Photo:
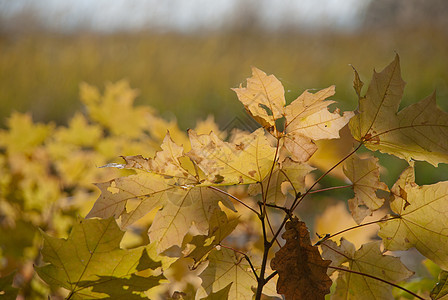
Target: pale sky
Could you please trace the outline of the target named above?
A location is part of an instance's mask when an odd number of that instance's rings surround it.
[[[227,0],[102,0],[13,0],[0,0],[0,15],[12,15],[26,8],[30,8],[36,11],[37,16],[44,20],[52,27],[67,30],[84,27],[102,31],[112,31],[116,29],[130,29],[143,27],[163,28],[187,31],[201,28],[210,29],[218,28],[222,25],[241,16],[248,16],[244,12],[248,10],[255,11],[265,28],[276,28],[284,22],[299,27],[305,28],[309,27],[330,26],[334,28],[351,28],[360,22],[364,9],[370,0]]]

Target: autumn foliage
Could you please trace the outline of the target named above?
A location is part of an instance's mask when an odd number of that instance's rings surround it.
[[[82,96],[90,119],[78,114],[68,128],[56,129],[51,125],[32,125],[25,115],[10,118],[10,130],[0,132],[2,152],[0,167],[11,175],[1,182],[2,191],[9,191],[1,196],[2,231],[29,225],[30,242],[20,250],[34,260],[34,271],[25,272],[26,260],[16,262],[8,251],[0,253],[26,284],[13,283],[14,275],[2,274],[0,289],[4,295],[42,296],[47,294],[68,299],[261,299],[265,297],[293,299],[324,299],[327,294],[333,299],[385,299],[410,297],[439,299],[448,295],[448,181],[420,186],[415,183],[414,161],[426,161],[435,166],[448,162],[448,114],[438,109],[434,94],[419,102],[399,110],[405,84],[401,77],[399,56],[381,72],[375,72],[365,95],[362,90],[364,85],[355,69],[354,89],[360,101],[357,111],[340,112],[329,99],[335,92],[334,85],[318,91],[305,91],[288,105],[282,83],[275,77],[255,68],[246,84],[233,89],[246,110],[262,126],[252,132],[236,129],[230,132],[221,132],[210,118],[200,123],[185,135],[174,123],[161,120],[149,107],[132,108],[135,93],[123,83],[109,86],[103,96],[94,88],[83,85]],[[353,188],[354,198],[346,199],[348,208],[356,224],[341,231],[317,232],[319,238],[312,240],[307,224],[301,218],[301,208],[323,192]],[[318,141],[338,139],[341,131],[347,124],[353,139],[350,150],[335,164],[319,171],[310,160],[318,149]],[[379,151],[405,160],[409,165],[391,188],[382,182],[379,161],[370,151]],[[427,259],[422,263],[429,272],[440,274],[437,285],[423,276],[417,276],[391,251],[415,249]],[[30,186],[35,187],[47,202],[37,202],[12,192],[11,186],[18,183],[23,191]],[[64,192],[45,190],[33,172],[42,172],[57,186],[56,176],[61,175]],[[322,182],[340,165],[348,183],[342,186],[322,186]],[[342,235],[353,231],[364,232],[367,241],[358,247]],[[44,243],[40,252],[25,249],[38,247],[36,227],[40,227]],[[27,125],[32,132],[28,141],[20,141],[20,129]],[[367,229],[380,225],[376,239],[370,239]],[[122,161],[113,160],[110,149],[122,151]],[[93,205],[88,199],[94,192],[93,181],[100,191]],[[73,227],[65,240],[60,220],[65,219],[65,228]],[[38,158],[45,159],[31,170],[27,162],[33,163]],[[334,219],[341,218],[333,207],[328,207]],[[71,173],[66,171],[82,166],[83,170]],[[76,157],[80,165],[69,164]],[[43,221],[35,213],[47,215]],[[80,212],[85,218],[73,217]],[[52,131],[55,137],[47,140]]]

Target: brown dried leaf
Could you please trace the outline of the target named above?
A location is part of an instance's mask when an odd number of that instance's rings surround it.
[[[278,272],[279,276],[277,284],[277,292],[285,295],[286,299],[324,299],[325,295],[329,293],[332,282],[327,273],[327,268],[331,261],[322,259],[317,247],[311,245],[309,232],[304,222],[299,221],[295,218],[285,224],[286,231],[281,236],[286,240],[286,244],[279,250],[271,261],[271,267]]]

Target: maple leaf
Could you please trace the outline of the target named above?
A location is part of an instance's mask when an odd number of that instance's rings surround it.
[[[267,202],[281,206],[285,204],[286,195],[290,190],[294,190],[294,196],[299,193],[303,193],[306,191],[305,178],[309,173],[316,169],[305,163],[296,162],[289,158],[286,158],[281,164],[277,163],[270,177],[268,176],[261,182],[261,186],[259,183],[250,185],[248,191],[250,195],[254,196],[262,193],[261,187],[264,188],[265,197]]]
[[[94,124],[89,124],[87,119],[80,113],[76,113],[69,122],[69,126],[67,128],[63,127],[59,127],[57,131],[54,135],[55,139],[59,142],[64,143],[86,147],[93,146],[100,140],[103,136],[102,128],[98,125]]]
[[[431,299],[440,299],[445,296],[448,295],[448,272],[446,271],[442,271],[439,276],[439,280],[438,282],[431,292],[430,297],[431,295]]]
[[[258,283],[254,275],[251,270],[250,265],[245,260],[243,256],[227,248],[221,248],[223,249],[214,251],[208,256],[209,263],[206,269],[202,272],[200,276],[202,280],[202,286],[208,294],[215,293],[232,283],[228,294],[230,299],[251,299],[254,293],[252,287],[256,287]]]
[[[197,163],[197,164],[206,175],[208,179],[211,183],[224,185],[243,184],[261,182],[268,174],[272,167],[276,152],[264,135],[264,129],[259,129],[251,134],[240,134],[238,138],[230,143],[225,142],[220,139],[212,132],[208,135],[198,135],[190,129],[189,134],[192,150],[188,152],[188,156]]]
[[[335,91],[334,85],[327,88],[320,90],[315,93],[311,93],[307,90],[301,94],[298,98],[285,107],[285,115],[286,119],[285,128],[287,134],[292,135],[298,135],[307,137],[313,140],[330,139],[339,138],[339,130],[347,124],[350,119],[354,114],[353,112],[346,112],[341,116],[338,110],[331,112],[328,110],[328,106],[336,101],[326,100],[329,97],[334,95]]]
[[[398,217],[389,221],[380,223],[380,230],[378,234],[383,240],[386,249],[391,250],[405,250],[414,247],[422,254],[436,263],[444,270],[448,270],[448,182],[439,182],[435,184],[419,186],[415,183],[414,170],[413,166],[409,166],[400,176],[400,177],[391,189],[392,194],[390,206],[392,210]]]
[[[237,93],[238,99],[242,102],[246,109],[254,118],[258,122],[266,129],[274,128],[276,120],[282,118],[285,104],[284,89],[280,81],[273,75],[268,75],[264,72],[254,67],[252,69],[252,77],[247,79],[247,87],[243,88],[241,84],[239,88],[231,89]]]
[[[376,192],[378,190],[390,191],[385,183],[379,181],[379,170],[378,159],[372,156],[364,159],[361,159],[358,155],[354,154],[345,161],[344,168],[344,172],[345,174],[353,184],[353,186],[355,197],[348,201],[350,210],[355,221],[360,224],[366,216],[371,215],[373,211],[378,209],[384,204],[384,199],[377,197]]]
[[[149,126],[148,117],[152,115],[152,110],[148,107],[133,107],[133,103],[137,95],[137,91],[130,88],[129,84],[126,80],[122,80],[115,83],[111,83],[107,84],[103,95],[101,95],[98,89],[85,83],[80,84],[80,94],[81,100],[86,106],[88,112],[91,119],[99,123],[109,130],[115,135],[125,135],[133,138],[142,135],[142,130]]]
[[[154,209],[161,208],[157,213],[149,232],[150,239],[157,243],[159,253],[173,246],[181,246],[184,237],[189,230],[191,226],[195,226],[199,233],[203,235],[208,234],[210,219],[215,209],[220,209],[217,202],[222,202],[229,208],[234,210],[233,205],[225,195],[200,183],[206,179],[200,179],[190,159],[183,154],[183,148],[174,143],[168,133],[161,147],[161,151],[157,152],[153,159],[147,159],[140,156],[131,156],[125,157],[126,165],[111,164],[107,166],[134,170],[137,174],[114,179],[108,182],[97,184],[102,193],[87,217],[98,217],[107,218],[113,216],[117,218],[121,217],[121,227],[127,227]]]
[[[228,284],[228,285],[216,292],[214,292],[210,293],[207,297],[201,298],[201,300],[225,300],[229,299],[229,295],[230,289],[233,283],[234,282],[232,282]]]
[[[32,119],[30,114],[23,114],[15,112],[8,118],[7,122],[8,130],[0,130],[0,149],[5,148],[8,153],[24,153],[28,154],[32,153],[37,146],[41,145],[54,129],[54,125],[52,124],[47,125],[43,124],[33,124]]]
[[[341,240],[341,245],[337,246],[335,242],[326,240],[322,245],[323,251],[322,256],[333,261],[332,266],[338,266],[345,262],[349,263],[348,269],[357,272],[377,277],[392,282],[398,282],[406,279],[413,275],[413,272],[409,271],[401,262],[399,258],[382,254],[380,250],[381,241],[370,242],[361,246],[359,250],[355,251],[355,247],[349,242],[345,240]],[[332,299],[392,299],[392,286],[388,284],[372,278],[358,274],[340,271],[336,284],[336,289]]]
[[[269,75],[256,68],[252,68],[253,76],[247,79],[247,88],[241,87],[232,90],[236,92],[239,99],[243,104],[248,112],[266,129],[277,138],[282,137],[283,143],[281,153],[281,160],[289,154],[294,161],[304,162],[308,160],[317,149],[313,141],[314,140],[339,138],[339,130],[346,125],[353,115],[353,112],[346,112],[341,116],[338,110],[330,112],[327,107],[335,101],[324,100],[334,94],[334,86],[312,93],[307,90],[290,104],[286,106],[284,93],[284,89],[280,81],[273,75]],[[282,129],[277,128],[279,122],[285,124]]]
[[[222,242],[222,240],[228,236],[236,227],[240,221],[237,219],[229,220],[224,212],[217,210],[216,209],[209,221],[210,222],[208,235],[202,235],[194,236],[191,242],[188,243],[195,248],[185,253],[187,257],[193,258],[195,262],[194,268],[196,268],[200,262],[202,262],[209,252]]]
[[[401,77],[399,57],[397,54],[394,61],[379,73],[374,72],[372,80],[365,96],[359,98],[359,113],[350,121],[349,126],[353,136],[356,140],[361,141],[371,150],[377,150],[408,160],[424,160],[436,166],[440,163],[448,163],[448,114],[440,110],[436,104],[435,93],[423,100],[398,111],[405,84]],[[355,79],[359,77],[355,70]]]
[[[106,293],[112,297],[125,296],[134,299],[139,292],[143,292],[160,283],[164,275],[144,277],[139,275],[140,271],[160,267],[162,263],[154,261],[150,258],[144,246],[129,250],[120,249],[119,245],[124,233],[120,229],[113,218],[108,219],[100,219],[82,220],[74,226],[72,231],[67,240],[55,238],[43,233],[44,241],[44,246],[41,252],[44,260],[48,264],[35,268],[40,277],[52,287],[62,287],[70,291],[70,296],[74,299],[97,298],[104,298]]]
[[[210,219],[214,211],[219,208],[218,202],[228,202],[228,199],[223,194],[205,187],[199,187],[190,189],[186,191],[180,189],[176,189],[169,193],[162,210],[157,213],[149,231],[149,236],[151,240],[158,242],[160,249],[167,249],[174,245],[181,246],[183,238],[193,224],[200,234],[208,234],[210,226]]]
[[[338,267],[349,260],[349,257],[353,256],[356,250],[355,246],[345,238],[341,238],[339,247],[333,240],[327,240],[321,243],[322,253],[322,257],[327,260],[331,260],[331,264],[328,266],[334,267]],[[328,268],[327,274],[330,275],[336,271],[336,269]]]
[[[317,247],[311,245],[309,232],[304,222],[299,221],[296,217],[286,223],[285,227],[286,231],[281,236],[286,240],[286,244],[277,252],[271,262],[271,268],[277,271],[279,276],[277,284],[277,292],[285,295],[286,299],[324,299],[325,295],[329,293],[332,282],[327,273],[327,268],[331,261],[322,259]]]

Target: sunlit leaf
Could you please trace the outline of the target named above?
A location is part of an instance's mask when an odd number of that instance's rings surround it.
[[[339,247],[335,241],[329,240],[324,241],[321,245],[322,251],[322,258],[326,259],[331,261],[330,267],[338,267],[349,260],[350,257],[354,257],[354,254],[356,250],[355,246],[347,240],[341,237]],[[327,273],[329,276],[337,270],[332,268],[328,268]]]
[[[399,282],[413,275],[413,272],[409,271],[401,262],[399,258],[381,254],[380,247],[381,242],[377,241],[364,244],[360,249],[355,252],[354,247],[349,245],[349,242],[344,242],[339,246],[335,247],[335,243],[327,241],[322,246],[322,248],[328,247],[327,252],[334,251],[333,255],[326,255],[332,258],[339,263],[349,262],[348,270],[370,275],[374,276],[393,283]],[[336,289],[332,299],[392,299],[392,286],[379,280],[358,274],[343,271],[339,271],[339,275],[336,284]],[[341,258],[336,258],[339,256],[344,256]]]
[[[227,248],[221,248],[223,249],[214,251],[208,256],[209,264],[205,270],[201,273],[202,285],[208,295],[215,293],[232,283],[229,293],[229,299],[251,299],[254,293],[251,288],[257,286],[257,282],[255,276],[252,272],[250,266],[244,258],[243,256]]]
[[[317,149],[314,140],[329,139],[339,138],[339,130],[346,125],[353,115],[353,112],[345,112],[342,116],[337,108],[333,113],[328,110],[328,106],[335,101],[324,100],[334,94],[334,86],[312,93],[307,90],[303,93],[289,105],[285,106],[286,103],[284,93],[284,89],[280,81],[273,75],[268,76],[263,72],[253,67],[253,76],[247,79],[247,88],[242,88],[234,89],[239,99],[244,105],[251,115],[269,132],[278,138],[282,137],[282,146],[280,156],[282,161],[286,156],[290,156],[294,161],[303,162],[308,160]],[[283,123],[280,129],[278,122]]]
[[[231,286],[232,286],[233,282],[232,282],[228,284],[228,285],[216,292],[214,292],[210,293],[207,297],[203,298],[200,299],[202,300],[226,300],[229,298],[229,294]]]
[[[159,253],[173,246],[181,246],[184,237],[193,225],[198,230],[199,234],[206,235],[209,229],[209,221],[215,209],[220,209],[217,202],[223,202],[227,207],[234,209],[232,204],[226,195],[200,184],[198,176],[189,172],[196,171],[184,168],[182,158],[189,159],[183,155],[183,148],[175,144],[168,134],[161,147],[162,151],[157,152],[153,159],[146,159],[140,156],[125,157],[126,164],[122,165],[113,164],[109,166],[134,170],[137,174],[119,178],[96,185],[103,191],[87,217],[98,217],[107,218],[113,216],[117,218],[121,217],[121,226],[125,228],[156,208],[160,208],[149,231],[150,240],[157,242]]]
[[[398,218],[380,223],[380,228],[379,235],[383,240],[386,249],[391,250],[406,250],[414,246],[421,253],[428,258],[432,260],[444,270],[448,270],[448,182],[440,182],[435,184],[419,186],[415,183],[413,167],[408,167],[402,174],[391,190],[392,194],[390,206],[393,212],[398,215]]]
[[[204,235],[209,232],[210,220],[215,210],[219,209],[218,201],[228,203],[227,196],[205,187],[199,187],[186,190],[176,189],[169,193],[166,200],[162,210],[157,213],[153,223],[149,231],[149,236],[151,240],[157,241],[159,245],[159,249],[167,249],[174,245],[181,246],[183,238],[193,224],[200,234]]]
[[[149,257],[145,246],[129,250],[120,249],[119,245],[124,233],[119,228],[113,218],[103,219],[81,220],[73,229],[68,239],[60,239],[52,237],[44,233],[44,246],[42,250],[43,259],[48,264],[35,268],[40,277],[52,287],[62,287],[69,290],[71,298],[75,299],[92,298],[104,298],[108,293],[111,297],[120,296],[130,297],[159,284],[160,280],[165,278],[161,275],[156,277],[151,276],[147,277],[139,276],[139,272],[148,269],[154,269],[161,266],[160,262],[155,262]]]
[[[424,160],[436,166],[440,163],[448,163],[448,114],[437,107],[434,94],[419,102],[398,111],[405,84],[401,77],[399,58],[397,54],[395,60],[380,73],[375,72],[365,96],[359,99],[359,112],[350,122],[349,126],[354,137],[359,141],[363,141],[367,148],[391,154],[407,160]]]
[[[386,184],[380,181],[378,159],[372,156],[367,158],[362,159],[355,154],[354,154],[345,161],[344,168],[344,172],[345,174],[353,184],[353,186],[355,197],[348,201],[351,212],[353,217],[359,225],[365,217],[372,214],[372,211],[376,210],[382,206],[384,202],[384,199],[380,198],[376,195],[376,191],[379,190],[389,191],[389,190]]]
[[[296,162],[287,157],[281,164],[276,164],[271,176],[267,176],[261,183],[253,184],[249,187],[248,191],[250,195],[257,195],[262,193],[262,186],[263,188],[263,192],[267,202],[281,206],[284,205],[286,196],[289,191],[294,192],[294,196],[299,193],[304,193],[306,189],[305,182],[305,177],[315,169],[306,163]]]
[[[354,220],[347,208],[345,203],[341,202],[335,205],[327,206],[324,212],[316,217],[314,227],[315,231],[322,236],[334,234],[358,225]],[[362,245],[372,240],[372,239],[376,234],[378,230],[378,226],[366,226],[359,230],[348,230],[332,238],[333,241],[338,241],[342,237],[347,240],[349,240],[358,248]],[[366,217],[365,222],[377,220],[386,214],[379,211],[375,211],[372,217]],[[315,238],[316,243],[320,238]]]
[[[52,133],[54,126],[53,124],[33,124],[32,119],[30,114],[13,113],[7,121],[8,130],[0,130],[0,149],[3,148],[7,149],[11,153],[31,153],[35,148],[43,143],[48,136]]]
[[[136,90],[131,89],[127,81],[122,80],[112,84],[112,83],[107,84],[103,95],[101,95],[97,88],[84,83],[80,87],[81,101],[86,105],[88,113],[91,119],[97,122],[109,130],[114,134],[119,135],[124,134],[130,137],[137,137],[142,134],[142,130],[149,125],[147,117],[153,113],[149,107],[133,107],[133,103],[138,93]]]
[[[265,128],[269,130],[275,126],[275,121],[283,117],[283,110],[285,105],[284,88],[280,81],[273,75],[267,75],[262,71],[254,67],[252,69],[252,77],[247,79],[247,87],[243,88],[241,84],[239,88],[232,89],[237,93],[238,98],[243,104],[248,112]]]
[[[292,103],[285,107],[285,112],[286,122],[285,126],[287,134],[291,134],[304,136],[314,140],[339,138],[339,130],[347,124],[349,120],[353,115],[353,112],[346,112],[341,116],[338,110],[331,112],[328,110],[328,106],[336,101],[325,100],[329,97],[334,95],[336,87],[332,86],[325,89],[320,90],[315,93],[308,92],[308,90],[304,92],[296,99]]]
[[[223,211],[216,210],[211,217],[209,223],[209,230],[208,235],[202,235],[194,236],[192,241],[188,243],[194,247],[191,251],[188,252],[187,256],[193,258],[195,262],[195,266],[203,260],[208,254],[214,248],[235,229],[239,222],[239,219],[228,220],[226,215]]]
[[[267,175],[272,167],[276,152],[264,135],[264,129],[259,129],[251,134],[241,135],[235,140],[230,143],[223,141],[212,132],[208,135],[198,135],[193,131],[189,131],[189,135],[191,143],[192,149],[188,154],[198,165],[204,172],[212,183],[225,185],[234,184],[244,184],[257,182],[261,182]]]
[[[69,125],[67,128],[63,127],[59,127],[55,133],[55,139],[60,142],[80,146],[94,146],[103,135],[102,130],[100,126],[96,124],[89,124],[86,118],[82,114],[78,113],[69,121]]]

